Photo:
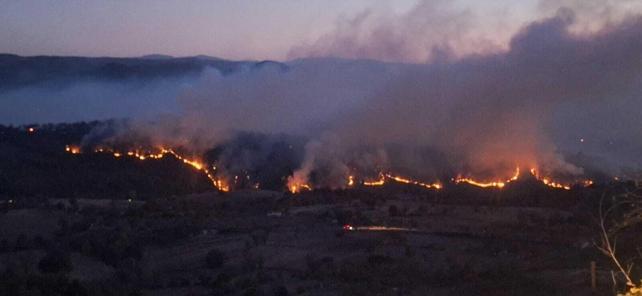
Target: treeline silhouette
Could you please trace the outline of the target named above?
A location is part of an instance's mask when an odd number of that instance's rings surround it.
[[[34,86],[61,87],[78,82],[99,81],[105,82],[146,81],[157,79],[187,77],[196,77],[206,68],[215,69],[224,75],[236,72],[245,67],[259,68],[265,65],[272,64],[284,70],[288,67],[278,62],[266,61],[257,62],[251,61],[231,61],[205,56],[201,56],[177,58],[157,56],[150,56],[134,58],[82,57],[40,56],[26,57],[9,54],[0,54],[0,82],[0,92]]]
[[[169,157],[156,160],[141,161],[133,158],[115,158],[108,154],[93,153],[71,154],[65,151],[65,146],[71,143],[80,143],[83,137],[101,122],[81,122],[66,124],[51,124],[36,126],[0,126],[0,199],[15,199],[23,197],[69,198],[146,199],[214,190],[207,177],[176,159]]]

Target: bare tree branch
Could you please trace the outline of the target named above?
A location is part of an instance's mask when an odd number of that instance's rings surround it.
[[[604,212],[603,207],[604,193],[600,199],[599,210],[599,222],[601,233],[602,242],[602,246],[598,248],[601,251],[606,255],[611,258],[612,261],[619,270],[619,271],[624,277],[626,281],[626,285],[629,287],[634,287],[636,286],[634,282],[631,277],[630,273],[632,265],[627,269],[625,269],[616,255],[616,241],[615,234],[609,234],[606,225],[606,221],[610,213],[615,210],[615,208],[622,204],[622,202],[617,202]]]

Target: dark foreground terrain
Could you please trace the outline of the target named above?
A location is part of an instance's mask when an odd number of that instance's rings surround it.
[[[593,295],[612,295],[611,262],[593,246],[597,233],[590,211],[597,188],[587,188],[566,196],[581,194],[587,198],[565,207],[540,207],[499,200],[474,200],[476,189],[465,188],[457,193],[471,199],[464,203],[444,200],[445,195],[404,186],[392,185],[378,188],[365,188],[342,191],[320,191],[295,195],[269,191],[240,191],[224,194],[215,192],[155,199],[147,201],[95,199],[46,199],[23,201],[4,201],[0,221],[0,288],[4,295]],[[590,289],[590,261],[597,261],[597,291]]]

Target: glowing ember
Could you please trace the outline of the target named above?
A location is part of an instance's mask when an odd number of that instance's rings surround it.
[[[355,182],[354,181],[354,176],[350,175],[348,178],[348,186],[353,186]]]
[[[65,151],[70,153],[73,154],[79,154],[80,152],[80,148],[76,146],[72,146],[69,145],[65,146]]]

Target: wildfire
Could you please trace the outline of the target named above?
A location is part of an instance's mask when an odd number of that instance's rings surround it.
[[[363,185],[366,186],[381,186],[385,184],[385,176],[384,174],[380,174],[380,179],[375,181],[367,181],[367,180],[363,182]]]
[[[568,190],[572,189],[570,184],[562,184],[557,182],[551,181],[552,180],[548,177],[542,177],[540,176],[535,168],[531,168],[530,172],[535,178],[539,180],[544,184],[551,187]],[[589,180],[586,180],[582,182],[584,186],[589,186],[593,184],[593,181]]]
[[[442,185],[439,183],[434,183],[430,184],[415,180],[409,179],[404,177],[393,175],[389,173],[383,174],[385,173],[380,173],[380,179],[373,181],[363,181],[363,186],[381,186],[385,185],[386,178],[387,178],[396,182],[407,184],[415,185],[430,189],[441,189]]]
[[[215,187],[224,192],[228,192],[230,190],[229,186],[222,180],[216,178],[204,164],[198,161],[193,159],[189,159],[179,154],[172,149],[168,149],[162,148],[160,153],[155,155],[156,158],[162,158],[166,154],[170,154],[177,159],[199,171],[201,171],[205,174]]]
[[[513,176],[510,178],[504,181],[494,181],[488,182],[478,181],[471,178],[458,177],[454,179],[454,182],[458,184],[461,183],[466,183],[475,186],[485,188],[493,187],[497,188],[501,188],[505,187],[506,184],[512,181],[514,181],[518,179],[520,175],[520,171],[519,167],[517,167]]]
[[[400,183],[409,184],[415,185],[430,189],[441,189],[442,185],[438,183],[429,184],[418,181],[405,178],[404,177],[396,176],[389,174],[385,174],[385,178],[386,177]]]
[[[475,186],[484,188],[493,187],[502,188],[506,185],[505,184],[504,182],[482,182],[476,181],[470,178],[456,178],[454,183],[466,183]]]
[[[515,174],[509,179],[505,181],[483,182],[477,181],[470,178],[465,178],[459,177],[453,180],[456,183],[467,183],[474,186],[485,188],[490,187],[502,188],[509,182],[517,180],[520,176],[520,171],[517,167]],[[545,177],[541,176],[535,168],[531,168],[530,172],[533,177],[541,182],[545,185],[554,188],[569,190],[571,189],[572,184],[565,184],[558,182],[554,181],[549,177]],[[579,183],[585,186],[589,186],[593,184],[593,181],[589,180],[585,180]]]
[[[226,192],[230,190],[230,185],[224,180],[215,176],[216,166],[212,166],[210,171],[207,165],[196,159],[186,157],[169,148],[160,148],[155,152],[136,150],[122,152],[107,148],[100,147],[93,150],[97,153],[108,153],[112,155],[116,158],[124,157],[124,156],[138,159],[142,161],[149,159],[160,159],[167,155],[170,155],[196,170],[202,172],[218,190]],[[385,185],[387,179],[397,183],[408,184],[423,187],[429,189],[442,189],[443,185],[438,182],[432,183],[428,183],[389,173],[379,173],[379,179],[357,181],[354,175],[347,176],[347,186],[352,187],[358,184],[365,186],[381,186]],[[486,181],[482,181],[467,177],[459,176],[451,180],[456,184],[465,183],[474,186],[484,188],[504,188],[507,184],[520,178],[520,169],[518,166],[511,177],[504,180]],[[307,183],[307,178],[303,178],[295,174],[295,176],[288,177],[287,187],[290,192],[294,194],[304,191],[312,191],[312,186]],[[549,177],[541,176],[535,168],[531,168],[530,172],[533,177],[547,186],[559,189],[570,190],[572,185],[554,181]],[[71,145],[65,145],[65,151],[72,154],[77,154],[81,153],[81,149],[77,146]],[[578,183],[588,187],[594,183],[590,180],[585,180]],[[254,187],[258,189],[259,184],[255,183]],[[245,176],[248,180],[250,176]],[[236,175],[235,182],[238,177]]]
[[[302,183],[297,183],[289,185],[289,189],[291,193],[295,194],[300,192],[304,190],[311,191],[312,189],[309,185]]]
[[[287,187],[289,191],[293,194],[299,193],[304,190],[310,191],[313,189],[312,188],[308,183],[307,175],[296,172],[293,175],[288,177],[287,180]]]
[[[519,177],[520,173],[520,169],[521,168],[517,167],[514,175],[510,178],[508,182],[517,180]]]
[[[99,148],[94,149],[94,153],[111,153],[115,158],[119,158],[124,155],[141,160],[152,159],[160,159],[169,154],[186,164],[203,173],[217,189],[224,192],[228,192],[230,189],[226,182],[221,179],[216,178],[204,164],[194,159],[187,158],[179,154],[172,149],[160,148],[160,152],[155,153],[147,151],[134,150],[123,153],[107,148]],[[64,150],[72,154],[80,154],[80,147],[67,145]],[[215,167],[213,167],[214,171]]]

